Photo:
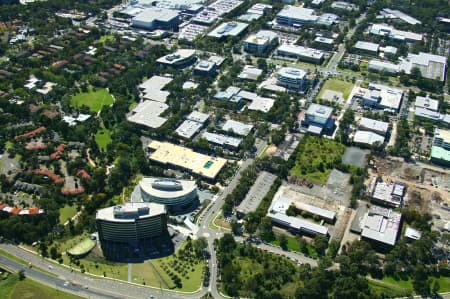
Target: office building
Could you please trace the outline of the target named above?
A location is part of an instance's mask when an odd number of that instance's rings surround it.
[[[170,178],[163,178],[143,177],[139,183],[139,189],[142,201],[156,203],[165,205],[169,208],[176,210],[180,210],[189,205],[195,200],[197,199],[197,186],[194,180],[181,180]]]
[[[221,24],[209,33],[208,32],[208,36],[217,38],[221,38],[229,36],[238,36],[242,34],[246,29],[249,25],[247,23],[237,22],[232,21],[230,22],[225,22]]]
[[[331,4],[331,8],[339,10],[353,11],[358,9],[358,8],[355,4],[347,2],[341,1],[335,1]]]
[[[238,78],[243,79],[249,80],[256,81],[263,72],[262,69],[260,69],[254,66],[250,65],[245,65],[242,71],[238,76]]]
[[[278,72],[276,76],[278,86],[279,85],[285,87],[288,89],[293,90],[304,92],[308,89],[310,85],[310,81],[308,77],[306,72],[300,69],[289,67],[282,67]]]
[[[206,139],[209,142],[219,146],[233,150],[238,150],[239,146],[242,141],[242,139],[240,138],[229,136],[222,134],[213,133],[207,132],[202,132],[202,137]]]
[[[146,100],[150,100],[164,103],[170,94],[168,91],[164,91],[163,88],[173,80],[172,78],[159,76],[153,76],[138,86],[140,93],[141,99]]]
[[[375,144],[376,143],[383,144],[385,139],[385,137],[383,136],[370,131],[361,130],[357,130],[353,138],[353,142],[356,144],[363,145],[367,145],[371,146]]]
[[[316,64],[320,64],[324,61],[325,54],[323,51],[312,48],[305,47],[296,45],[286,44],[282,44],[284,45],[279,46],[276,51],[277,55],[291,57],[298,59],[302,61],[308,62]]]
[[[164,205],[153,203],[143,203],[145,202],[134,203],[130,202],[125,204],[106,208],[98,210],[96,214],[96,224],[99,236],[100,245],[105,258],[111,260],[124,260],[138,256],[144,255],[145,248],[151,246],[155,239],[165,234],[167,230],[166,209]]]
[[[131,122],[151,128],[158,128],[168,120],[166,118],[159,116],[169,107],[167,104],[155,101],[149,100],[145,100],[139,103],[127,116],[127,121]]]
[[[362,96],[363,104],[365,107],[369,107],[377,109],[385,109],[392,112],[398,112],[402,101],[403,95],[403,90],[379,84],[370,83],[368,88]]]
[[[216,75],[217,69],[217,65],[213,62],[206,60],[203,59],[198,61],[194,68],[194,74],[199,75],[208,76],[212,76]]]
[[[397,41],[414,42],[420,41],[424,38],[422,34],[414,33],[414,32],[398,30],[391,26],[386,24],[372,24],[369,28],[369,33],[380,36],[385,36]]]
[[[176,68],[183,68],[193,63],[196,59],[195,54],[195,50],[193,49],[178,49],[175,53],[169,54],[159,58],[157,61],[159,63],[166,66],[170,66]]]
[[[149,159],[167,167],[171,166],[185,170],[201,176],[206,179],[210,180],[214,180],[227,161],[225,159],[218,157],[213,157],[195,152],[191,149],[181,146],[166,142],[161,142],[154,140],[147,146],[151,152]]]
[[[181,21],[179,13],[177,11],[169,9],[153,7],[150,7],[143,10],[134,17],[132,18],[131,22],[132,26],[149,30],[162,29],[173,29],[177,28]]]
[[[201,130],[204,125],[207,121],[209,117],[209,115],[207,114],[201,113],[197,111],[193,111],[192,113],[188,115],[185,121],[176,129],[176,133],[181,137],[188,139],[190,139]]]
[[[371,196],[371,201],[378,204],[386,207],[395,208],[401,207],[403,205],[403,201],[406,194],[406,189],[407,189],[406,185],[400,182],[392,182],[392,183],[384,181],[380,178],[376,178],[374,181],[370,196]]]
[[[229,119],[225,123],[222,127],[222,131],[233,133],[237,135],[243,136],[247,136],[251,131],[253,129],[253,125],[249,124],[247,124],[237,121]]]
[[[364,54],[375,55],[377,55],[379,50],[380,45],[375,43],[363,41],[357,41],[353,48],[354,48],[356,52]]]
[[[297,6],[287,5],[276,15],[276,21],[278,24],[296,27],[298,27],[304,24],[315,23],[319,17],[315,13],[313,9],[304,8]]]
[[[302,121],[302,125],[308,127],[308,132],[313,134],[320,135],[326,131],[331,130],[334,126],[334,120],[332,117],[333,108],[326,106],[314,103],[312,103],[307,110],[304,117]]]
[[[385,8],[380,11],[380,15],[376,17],[379,19],[388,19],[401,21],[411,25],[415,25],[420,24],[422,23],[418,20],[398,10],[388,9],[390,8]]]
[[[256,53],[261,54],[265,52],[270,45],[277,44],[278,42],[278,36],[276,32],[265,30],[260,30],[258,33],[250,35],[243,43],[244,50],[251,53]]]
[[[441,165],[449,167],[450,165],[450,131],[436,128],[434,132],[433,145],[431,149],[431,154],[430,158],[431,162]]]
[[[270,212],[266,215],[271,218],[272,222],[276,225],[280,226],[287,229],[293,233],[305,234],[311,236],[321,235],[328,236],[328,228],[322,225],[317,224],[306,220],[291,216],[287,216],[286,214],[274,212]]]
[[[389,129],[389,123],[368,118],[362,116],[359,122],[359,129],[364,130],[371,131],[380,135],[385,136],[386,136],[387,133]]]
[[[368,70],[373,71],[381,72],[385,72],[390,74],[394,74],[399,73],[400,69],[399,65],[387,61],[383,61],[376,59],[371,59],[368,64]]]
[[[391,249],[396,243],[401,223],[401,213],[395,211],[391,209],[380,207],[381,206],[372,205],[369,210],[364,216],[363,222],[361,228],[361,235],[362,239],[382,249]]]
[[[429,79],[441,81],[445,81],[447,64],[447,58],[444,56],[436,55],[429,53],[420,52],[417,54],[409,53],[407,57],[400,60],[401,69],[405,71],[406,74],[410,74],[413,68],[418,68],[421,72],[422,76]]]

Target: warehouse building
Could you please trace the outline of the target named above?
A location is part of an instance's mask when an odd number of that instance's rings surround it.
[[[150,7],[143,10],[138,14],[132,18],[131,22],[132,26],[149,30],[162,29],[170,29],[168,30],[176,29],[181,22],[180,16],[178,12],[174,10],[154,7]]]
[[[380,178],[376,178],[372,185],[373,187],[371,191],[371,201],[378,204],[386,207],[395,208],[401,207],[403,205],[403,201],[406,194],[406,185],[400,182],[392,182],[392,183],[384,181]]]

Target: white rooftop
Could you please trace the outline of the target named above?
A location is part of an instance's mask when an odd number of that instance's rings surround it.
[[[418,20],[398,10],[388,9],[390,8],[385,8],[380,11],[380,16],[377,18],[379,18],[399,19],[411,25],[421,24],[422,23]]]
[[[248,23],[236,22],[232,21],[230,22],[225,22],[220,25],[208,34],[208,36],[219,38],[226,36],[236,36],[240,34],[242,32],[248,27]]]
[[[96,219],[101,220],[119,222],[134,222],[138,219],[143,219],[167,213],[166,212],[165,206],[160,204],[144,202],[128,202],[123,205],[114,206],[98,210],[96,215]]]
[[[404,234],[405,237],[415,240],[419,240],[421,237],[421,232],[408,226],[407,227]]]
[[[313,115],[322,118],[329,118],[331,115],[333,111],[333,108],[328,106],[312,103],[308,108],[306,112],[306,114]]]
[[[447,58],[444,56],[437,55],[429,53],[420,52],[417,54],[409,53],[406,59],[401,59],[401,68],[406,71],[404,73],[410,74],[412,69],[415,67],[419,68],[423,76],[430,79],[434,79],[438,78],[438,80],[443,81],[445,77],[446,65]]]
[[[194,56],[196,51],[193,49],[178,49],[175,53],[169,54],[158,59],[157,58],[157,62],[165,64],[172,65],[187,59],[189,59],[193,56]]]
[[[193,137],[197,132],[199,132],[203,125],[204,124],[194,121],[190,120],[186,120],[176,129],[176,133],[181,137],[189,139]]]
[[[207,132],[203,132],[201,136],[207,140],[207,141],[223,146],[230,146],[236,148],[238,148],[242,140],[243,139],[220,134],[213,133]]]
[[[365,216],[363,221],[364,223],[361,235],[366,238],[367,238],[383,243],[387,244],[392,246],[395,245],[399,228],[401,219],[401,213],[388,209],[377,206],[372,206],[369,211]]]
[[[248,109],[251,110],[260,111],[266,113],[272,108],[275,102],[275,100],[273,99],[264,97],[260,97],[258,96],[257,98],[253,99],[251,103],[248,105]]]
[[[328,231],[327,227],[318,224],[302,219],[296,217],[288,216],[282,213],[270,213],[266,214],[271,218],[273,222],[301,231],[311,232],[317,234],[327,235]]]
[[[170,178],[163,178],[147,177],[143,177],[139,183],[141,190],[148,194],[156,197],[169,199],[172,198],[178,198],[186,195],[197,189],[196,181],[190,180],[181,180]]]
[[[167,91],[161,90],[169,83],[174,79],[166,77],[158,76],[153,76],[138,86],[141,91],[143,95],[142,98],[147,100],[151,100],[161,102],[165,102],[167,97],[171,94]]]
[[[414,32],[398,30],[391,26],[386,24],[372,24],[369,28],[369,32],[374,35],[387,36],[393,39],[399,40],[401,41],[405,40],[410,41],[420,41],[424,38],[422,34],[414,33]]]
[[[238,76],[238,78],[250,80],[257,80],[257,78],[261,75],[263,71],[260,69],[254,66],[250,65],[245,65],[242,71]]]
[[[384,143],[384,139],[386,138],[373,132],[367,131],[359,130],[355,133],[353,142],[358,143],[372,145],[377,142],[382,143]]]
[[[163,22],[168,22],[177,17],[178,17],[179,13],[177,11],[169,9],[153,7],[148,7],[150,8],[146,8],[136,15],[133,19],[133,21],[150,23],[156,20]]]
[[[433,111],[437,112],[439,107],[439,101],[428,97],[417,96],[415,101],[415,105],[416,109],[418,107]]]
[[[155,101],[145,100],[137,105],[131,112],[127,119],[129,121],[138,124],[146,126],[152,128],[157,128],[164,124],[168,119],[158,116],[161,114],[169,107],[167,104]]]
[[[370,42],[362,41],[357,41],[357,42],[354,46],[354,48],[366,51],[374,52],[378,52],[379,48],[379,44],[374,43]]]
[[[227,132],[230,131],[231,131],[238,135],[245,136],[249,134],[253,127],[254,126],[250,124],[246,124],[238,121],[232,120],[227,120],[225,124],[222,126],[222,130]]]
[[[304,71],[300,69],[289,67],[283,67],[278,71],[278,75],[284,77],[284,78],[288,78],[296,80],[299,79],[303,79],[306,77],[307,73]]]
[[[322,59],[324,56],[324,52],[320,50],[312,48],[297,45],[291,44],[282,44],[277,48],[277,52],[281,52],[288,53],[291,55],[294,55],[302,57],[307,57],[315,59]]]
[[[186,118],[186,119],[197,122],[204,124],[208,119],[209,118],[209,114],[203,113],[196,111],[192,111]]]
[[[301,20],[305,22],[313,22],[317,21],[318,17],[315,13],[313,9],[304,8],[299,6],[286,5],[278,14],[277,16],[280,17],[295,19]]]
[[[386,134],[389,128],[389,123],[372,119],[364,117],[361,117],[359,124],[360,127],[366,129],[375,131],[379,132],[383,132]]]

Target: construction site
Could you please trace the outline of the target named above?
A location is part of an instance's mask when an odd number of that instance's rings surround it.
[[[369,169],[369,182],[379,175],[386,181],[391,182],[400,182],[406,185],[408,189],[408,194],[405,200],[405,206],[416,209],[422,213],[430,213],[433,217],[433,225],[436,230],[447,230],[450,222],[450,215],[448,206],[450,205],[450,170],[419,162],[415,163],[406,163],[403,159],[391,157],[385,158],[379,158],[375,157],[373,161],[373,167]]]

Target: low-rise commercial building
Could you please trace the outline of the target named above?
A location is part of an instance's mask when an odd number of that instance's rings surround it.
[[[131,122],[151,128],[158,128],[168,120],[166,118],[159,116],[169,107],[167,104],[155,101],[146,100],[138,104],[135,108],[134,107],[127,117],[127,120]]]
[[[243,43],[244,50],[251,53],[256,53],[260,54],[265,52],[270,45],[277,44],[278,42],[278,34],[272,31],[264,30],[260,30],[259,32],[255,34],[251,34]]]
[[[304,8],[297,6],[287,5],[276,15],[276,22],[279,24],[296,27],[298,27],[304,24],[313,23],[317,21],[319,17],[315,13],[313,9]]]
[[[270,212],[266,215],[271,218],[273,223],[287,229],[292,232],[295,233],[305,234],[311,236],[321,235],[328,236],[328,228],[322,225],[317,224],[306,220],[291,216],[287,216],[286,214],[280,213],[275,212],[275,213]]]
[[[418,20],[398,10],[388,9],[390,8],[385,8],[380,11],[380,15],[376,18],[383,19],[400,20],[411,25],[415,25],[420,24],[422,23]]]
[[[358,9],[358,8],[355,4],[347,2],[341,1],[335,1],[331,4],[331,8],[336,9],[349,11],[353,11]]]
[[[381,72],[385,72],[389,74],[395,74],[399,72],[401,68],[397,64],[386,61],[379,60],[377,59],[371,59],[368,64],[368,70],[373,71]]]
[[[173,80],[172,78],[159,76],[153,76],[138,86],[142,100],[150,100],[164,103],[170,94],[168,91],[164,91],[163,88]]]
[[[302,61],[309,62],[317,64],[321,64],[324,60],[325,54],[323,51],[311,48],[295,45],[288,44],[284,44],[279,46],[276,51],[277,55],[296,58]]]
[[[229,119],[225,123],[222,127],[222,130],[226,132],[230,132],[241,136],[246,136],[252,131],[253,127],[253,125],[249,124],[247,124],[237,121]]]
[[[227,161],[225,159],[218,157],[213,157],[195,152],[191,149],[181,146],[166,142],[161,142],[153,140],[147,147],[152,151],[149,157],[151,160],[170,167],[171,166],[183,169],[201,176],[206,179],[210,180],[214,180]]]
[[[240,147],[239,146],[242,141],[242,139],[240,138],[229,136],[222,134],[213,133],[207,132],[202,132],[202,137],[206,139],[209,142],[232,150],[236,150]]]
[[[107,259],[114,260],[122,260],[130,258],[137,255],[141,256],[146,247],[151,245],[154,240],[167,232],[166,209],[164,205],[153,203],[132,203],[130,202],[123,205],[110,207],[98,210],[96,216],[96,225],[98,230],[100,243],[103,254]]]

